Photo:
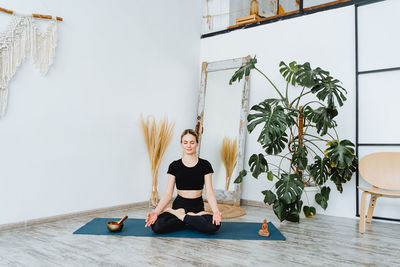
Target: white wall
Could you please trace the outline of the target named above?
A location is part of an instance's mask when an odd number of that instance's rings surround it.
[[[201,61],[213,61],[241,57],[249,55],[257,55],[258,67],[262,70],[281,88],[286,84],[280,73],[278,67],[281,60],[288,62],[295,60],[300,63],[308,61],[314,67],[319,66],[324,69],[329,70],[334,77],[342,81],[344,86],[348,91],[347,100],[344,106],[339,110],[338,125],[338,131],[342,139],[349,139],[355,142],[355,81],[354,16],[354,6],[341,8],[264,25],[244,30],[238,30],[225,34],[203,39],[201,41],[200,55]],[[333,184],[328,208],[325,213],[338,216],[355,217],[355,178],[345,185],[343,194],[338,193]],[[252,72],[250,90],[250,107],[266,98],[277,97],[276,93],[263,77],[258,72]],[[243,184],[242,198],[250,200],[263,201],[263,196],[260,191],[271,188],[272,184],[264,177],[257,180],[248,175]],[[245,167],[251,154],[262,152],[260,145],[256,142],[258,135],[254,134],[247,135],[245,161]]]
[[[147,200],[150,196],[151,178],[147,154],[140,127],[140,114],[168,115],[170,119],[177,121],[174,138],[167,151],[160,169],[160,190],[165,189],[167,163],[180,156],[179,137],[181,130],[195,126],[197,95],[199,84],[199,39],[201,31],[201,1],[156,0],[149,4],[146,0],[134,1],[100,1],[4,0],[0,6],[22,13],[39,13],[56,15],[65,18],[59,25],[59,39],[54,64],[46,77],[41,77],[30,61],[23,63],[10,83],[8,114],[0,121],[0,224]],[[1,29],[11,18],[10,14],[0,13]]]
[[[280,61],[311,62],[312,66],[319,66],[328,70],[341,81],[349,93],[347,102],[340,112],[338,120],[340,137],[355,140],[354,57],[354,6],[332,10],[199,40],[201,29],[201,1],[159,1],[149,7],[144,0],[132,2],[128,0],[85,2],[78,1],[22,0],[18,1],[4,0],[2,6],[23,13],[37,12],[58,15],[66,20],[59,24],[59,40],[54,64],[46,77],[41,77],[29,61],[22,65],[10,84],[9,108],[6,117],[0,120],[0,224],[147,200],[150,194],[151,178],[147,154],[139,124],[140,113],[160,116],[166,114],[177,122],[174,138],[167,151],[160,169],[159,190],[164,191],[166,184],[165,171],[170,161],[180,156],[179,136],[181,129],[194,127],[199,84],[200,62],[256,55],[259,62],[258,67],[263,70],[280,86],[285,85],[277,68]],[[326,214],[349,217],[354,217],[355,205],[355,178],[346,185],[342,196],[333,189]],[[276,94],[259,74],[253,73],[251,80],[250,106]],[[243,199],[262,201],[261,190],[272,186],[267,180],[246,177],[243,187]],[[255,134],[247,135],[246,164],[250,155],[260,150]],[[10,16],[0,12],[0,31],[5,28]],[[152,14],[150,19],[147,13],[150,7]]]

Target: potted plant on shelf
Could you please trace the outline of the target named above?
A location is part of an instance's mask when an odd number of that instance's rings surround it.
[[[337,105],[342,106],[346,99],[345,95],[346,91],[341,85],[340,81],[332,77],[329,72],[319,68],[312,69],[309,63],[299,64],[294,61],[288,64],[280,62],[280,72],[286,81],[286,88],[281,90],[261,71],[256,66],[257,61],[255,57],[236,71],[230,80],[230,84],[241,79],[253,69],[262,74],[276,91],[278,98],[269,98],[252,107],[248,119],[247,128],[250,134],[257,126],[261,126],[260,133],[257,140],[265,153],[254,154],[250,156],[248,164],[253,177],[257,178],[264,173],[269,181],[275,181],[273,187],[262,191],[264,202],[273,206],[273,211],[281,221],[285,220],[299,222],[299,215],[302,209],[306,217],[313,217],[316,213],[316,207],[304,205],[301,196],[307,186],[317,186],[318,192],[315,196],[315,201],[325,210],[328,205],[329,195],[331,190],[328,184],[329,179],[335,184],[338,191],[342,193],[343,189],[342,184],[350,180],[357,167],[358,161],[354,153],[354,144],[348,140],[340,140],[336,130],[337,124],[334,119],[338,114]],[[289,86],[300,87],[300,93],[293,97],[289,97]],[[247,174],[247,170],[241,170],[234,183],[240,183]],[[275,163],[271,162],[271,156],[280,159]],[[325,143],[328,147],[323,151],[320,147]]]

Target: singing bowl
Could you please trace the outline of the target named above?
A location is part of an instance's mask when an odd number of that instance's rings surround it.
[[[123,223],[117,224],[117,221],[110,221],[107,223],[107,227],[109,231],[114,232],[119,232],[121,231],[123,227]]]

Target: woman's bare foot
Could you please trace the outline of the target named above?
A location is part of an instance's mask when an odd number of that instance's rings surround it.
[[[188,211],[187,215],[195,216],[199,216],[207,214],[212,215],[212,213],[206,211],[202,211],[197,213],[189,212]]]
[[[185,215],[185,210],[182,208],[177,209],[175,210],[171,208],[168,208],[164,211],[167,212],[168,212],[172,214],[178,218],[179,220],[183,221],[184,218],[186,214]]]

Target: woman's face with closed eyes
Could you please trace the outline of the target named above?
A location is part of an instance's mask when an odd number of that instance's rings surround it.
[[[198,145],[197,140],[196,142],[196,137],[190,134],[187,134],[182,137],[181,145],[184,153],[187,154],[191,154],[196,153],[196,149]]]

